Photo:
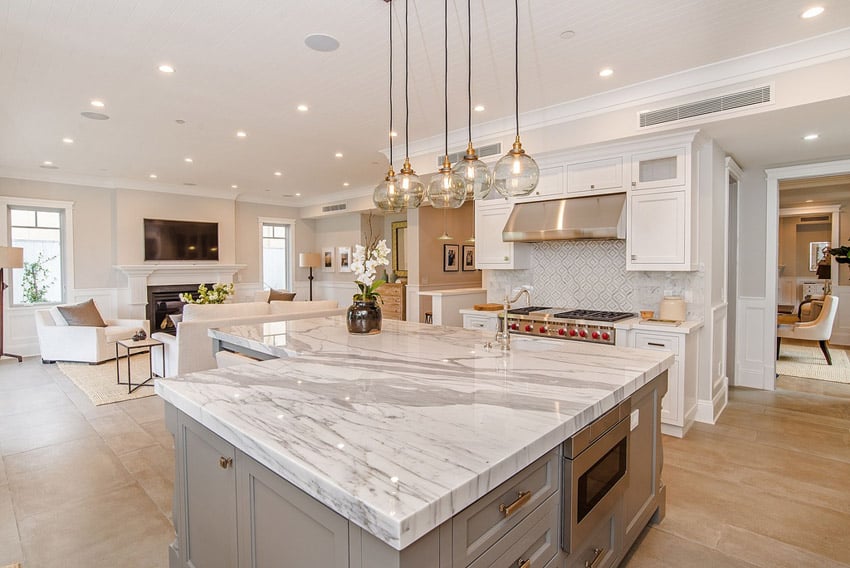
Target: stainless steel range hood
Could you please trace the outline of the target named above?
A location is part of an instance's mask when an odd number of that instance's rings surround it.
[[[602,239],[625,239],[625,215],[626,193],[618,193],[606,195],[515,204],[512,212],[503,231],[503,240],[507,242],[535,242],[555,240]]]

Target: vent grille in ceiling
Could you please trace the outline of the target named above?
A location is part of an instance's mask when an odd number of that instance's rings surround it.
[[[478,154],[479,158],[484,158],[495,155],[501,154],[501,143],[496,143],[494,144],[487,145],[476,149]],[[454,165],[460,161],[466,153],[466,149],[449,154],[449,162]],[[437,168],[442,167],[443,161],[443,156],[437,156]]]
[[[831,221],[829,216],[816,216],[814,217],[801,217],[799,222],[806,223],[823,223]]]
[[[770,84],[752,89],[729,94],[668,108],[639,113],[640,127],[642,128],[705,115],[771,102],[773,93]]]
[[[322,212],[324,213],[340,211],[346,210],[347,206],[344,202],[339,204],[327,205],[322,207]]]

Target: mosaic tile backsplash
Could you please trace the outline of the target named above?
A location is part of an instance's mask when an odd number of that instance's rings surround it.
[[[554,241],[532,244],[531,268],[527,270],[483,270],[483,284],[489,291],[488,301],[501,302],[506,292],[527,285],[532,285],[532,299],[534,304],[558,307],[598,309],[633,312],[645,309],[658,310],[658,305],[665,292],[686,297],[689,319],[701,319],[704,305],[703,285],[704,275],[700,272],[626,272],[626,243],[622,240],[588,240],[584,241]]]

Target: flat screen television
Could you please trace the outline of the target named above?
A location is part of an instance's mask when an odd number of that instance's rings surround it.
[[[218,234],[218,223],[168,220],[144,219],[145,261],[219,261]]]

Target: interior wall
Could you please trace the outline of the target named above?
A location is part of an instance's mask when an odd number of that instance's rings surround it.
[[[297,220],[299,210],[295,208],[244,202],[235,202],[235,248],[237,263],[248,265],[239,272],[239,282],[243,284],[253,284],[260,286],[260,274],[261,254],[259,246],[259,218],[288,219],[295,220],[292,246],[294,271],[293,281],[306,281],[308,276],[308,270],[298,268],[298,253],[303,252],[313,252],[314,224],[313,220]]]
[[[315,219],[315,235],[314,248],[320,252],[325,248],[330,247],[334,248],[334,270],[327,272],[320,268],[315,274],[317,282],[334,283],[353,282],[353,275],[349,272],[339,272],[338,267],[338,247],[347,246],[353,248],[356,244],[361,242],[361,213],[349,213],[331,217]],[[350,290],[354,291],[353,283]]]
[[[461,256],[464,245],[472,244],[465,241],[474,235],[474,206],[472,202],[468,202],[458,209],[437,209],[430,207],[419,208],[420,218],[419,245],[420,254],[419,265],[419,285],[431,287],[449,287],[456,288],[479,287],[481,283],[481,272],[477,270],[473,271],[463,271],[461,264],[456,272],[443,271],[444,245],[457,245]],[[452,238],[449,240],[437,240],[446,230]]]
[[[816,279],[816,272],[809,269],[810,242],[831,242],[831,224],[826,224],[796,224],[796,238],[794,259],[796,267],[795,271],[797,275],[808,278]]]
[[[739,184],[739,205],[740,231],[739,266],[747,268],[740,271],[739,284],[739,296],[744,297],[761,298],[765,297],[765,279],[766,263],[765,236],[767,228],[767,215],[776,213],[767,213],[765,209],[766,195],[765,170],[745,170]]]

